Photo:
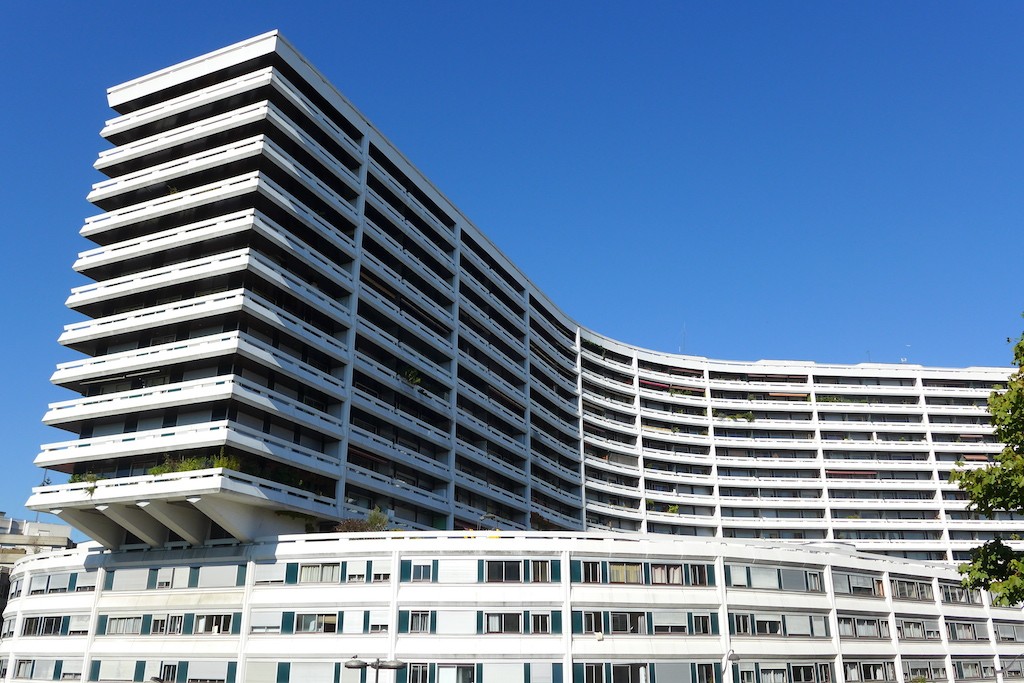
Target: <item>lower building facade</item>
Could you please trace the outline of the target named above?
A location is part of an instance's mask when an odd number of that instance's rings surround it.
[[[280,536],[204,547],[111,552],[96,544],[24,559],[16,566],[0,644],[2,680],[173,681],[180,683],[364,683],[371,680],[410,683],[961,683],[1024,678],[1024,623],[1020,609],[995,606],[987,593],[961,588],[956,571],[947,564],[876,556],[840,544],[670,538],[662,535],[483,531],[479,532],[395,532]]]

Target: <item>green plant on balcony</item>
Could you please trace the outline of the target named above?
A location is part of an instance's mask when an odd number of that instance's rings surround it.
[[[410,385],[415,387],[420,385],[422,381],[422,377],[419,371],[415,368],[407,366],[401,371],[400,375],[402,380]]]
[[[667,511],[670,514],[678,514],[679,512],[679,505],[675,504],[673,504],[668,506]]]

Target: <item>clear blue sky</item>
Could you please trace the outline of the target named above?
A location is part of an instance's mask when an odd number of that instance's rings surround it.
[[[6,2],[0,45],[0,122],[4,135],[0,190],[8,246],[2,272],[7,384],[0,397],[7,474],[0,483],[0,509],[24,516],[22,504],[43,473],[30,465],[39,445],[65,436],[38,423],[48,402],[72,397],[47,383],[55,363],[75,357],[54,342],[62,326],[77,319],[61,305],[71,287],[82,283],[69,269],[76,253],[91,246],[76,234],[84,217],[97,212],[83,200],[98,175],[90,166],[105,143],[96,135],[108,116],[104,88],[277,27],[570,316],[609,336],[651,348],[728,359],[801,359],[827,362],[900,361],[942,366],[1007,365],[1011,357],[1005,338],[1022,330],[1021,245],[1024,187],[1024,4],[1017,2],[364,2],[273,2]]]

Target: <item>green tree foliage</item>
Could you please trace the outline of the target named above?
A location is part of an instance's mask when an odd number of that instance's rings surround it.
[[[364,519],[353,518],[341,520],[334,528],[335,532],[374,532],[386,530],[389,523],[389,519],[386,513],[380,510],[379,507],[375,507],[367,513],[369,515]]]
[[[1010,377],[1006,388],[992,393],[989,399],[989,409],[996,437],[1006,446],[991,465],[982,469],[954,471],[951,478],[969,497],[968,509],[985,516],[991,516],[998,512],[1024,513],[1024,333],[1014,346],[1014,363],[1018,369]],[[972,551],[970,561],[959,568],[964,577],[964,584],[970,587],[990,589],[1001,604],[1016,604],[1024,601],[1024,551],[1014,549],[999,539],[988,542]],[[1016,536],[1005,540],[1018,540]]]

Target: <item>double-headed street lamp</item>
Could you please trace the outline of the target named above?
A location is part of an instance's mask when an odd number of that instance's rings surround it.
[[[401,670],[407,668],[408,664],[405,662],[397,660],[382,660],[378,657],[373,662],[369,662],[359,659],[357,655],[344,663],[344,667],[348,669],[353,669],[364,670],[369,667],[375,670],[374,683],[378,683],[379,679],[379,673],[381,669],[390,670]]]

